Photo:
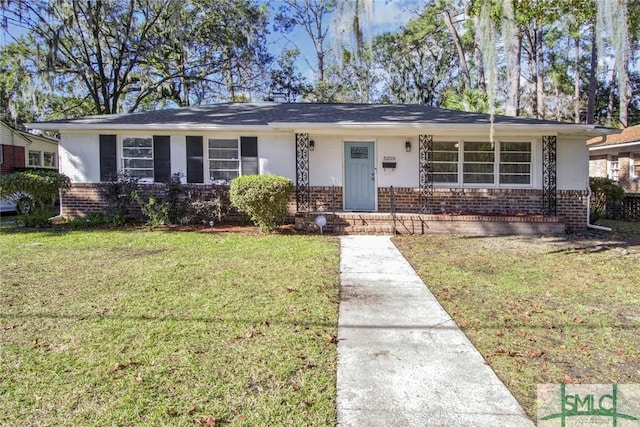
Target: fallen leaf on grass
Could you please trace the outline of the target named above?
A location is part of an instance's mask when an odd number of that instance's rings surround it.
[[[215,417],[208,415],[204,415],[197,418],[196,417],[195,423],[200,426],[205,427],[216,427],[217,423]]]
[[[536,358],[540,357],[544,354],[543,350],[540,349],[527,353],[527,356],[531,358]]]
[[[295,287],[287,286],[286,289],[288,292],[292,292],[296,291],[296,288]]]
[[[571,384],[575,382],[574,379],[569,376],[570,375],[565,375],[563,379],[563,383],[567,384]]]
[[[141,383],[142,381],[142,377],[141,373],[138,372],[135,378],[135,380],[137,383]]]
[[[193,406],[189,407],[187,411],[188,415],[192,415],[196,410],[197,409],[195,405]]]
[[[326,336],[325,337],[325,341],[327,341],[329,343],[336,343],[338,342],[337,337],[336,335],[328,335]]]

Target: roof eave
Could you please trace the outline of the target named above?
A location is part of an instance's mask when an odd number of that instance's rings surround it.
[[[611,149],[615,149],[631,147],[636,146],[640,147],[640,140],[638,141],[624,143],[610,144],[609,144],[594,146],[590,146],[588,147],[589,151],[598,151]]]
[[[300,132],[339,130],[376,130],[405,131],[401,133],[413,134],[416,130],[440,133],[450,131],[461,132],[485,132],[491,129],[491,125],[487,123],[459,123],[397,122],[392,123],[384,122],[340,122],[336,123],[298,122],[272,122],[268,125],[273,129]],[[580,134],[595,136],[608,134],[612,131],[592,125],[575,124],[559,124],[497,123],[493,125],[496,132],[526,132],[544,135]]]
[[[118,131],[116,130],[165,131],[192,131],[196,130],[213,131],[267,131],[272,129],[268,126],[264,125],[219,125],[191,123],[175,124],[124,124],[102,123],[39,123],[27,123],[25,126],[32,129],[49,130],[59,132],[63,130],[73,130],[75,131],[92,130]]]

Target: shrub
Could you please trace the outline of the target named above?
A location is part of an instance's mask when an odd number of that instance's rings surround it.
[[[187,198],[187,211],[184,219],[184,223],[189,224],[208,224],[221,222],[230,210],[230,207],[228,186],[215,186],[212,192],[205,191],[198,189],[188,191]]]
[[[21,219],[27,227],[40,227],[49,225],[49,217],[55,214],[54,206],[60,195],[69,190],[71,185],[69,178],[65,175],[53,170],[38,169],[16,172],[0,177],[0,197],[6,198],[17,203],[24,214]]]
[[[124,224],[127,220],[135,217],[133,210],[136,199],[136,195],[139,190],[140,186],[137,179],[126,175],[119,175],[115,180],[106,182],[100,185],[102,195],[107,205],[106,214],[113,218],[114,223]]]
[[[624,190],[613,180],[606,178],[598,178],[592,177],[590,180],[590,186],[592,194],[590,204],[590,219],[592,223],[596,223],[600,219],[604,217],[606,213],[606,204],[619,201],[624,197]]]
[[[264,232],[272,231],[284,223],[287,213],[287,202],[294,189],[292,181],[284,177],[272,175],[250,175],[237,178],[231,181],[230,190],[230,200],[233,206],[249,215],[255,224]]]

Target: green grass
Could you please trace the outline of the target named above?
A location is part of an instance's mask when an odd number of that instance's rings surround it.
[[[529,416],[536,419],[536,383],[640,383],[640,247],[637,240],[606,242],[591,239],[570,241],[557,238],[500,237],[475,238],[446,235],[395,237],[394,242],[414,266],[426,284],[522,405]]]
[[[52,232],[4,232],[0,234],[2,274],[0,296],[0,425],[293,425],[335,425],[335,390],[339,249],[335,241],[321,237],[132,231]]]

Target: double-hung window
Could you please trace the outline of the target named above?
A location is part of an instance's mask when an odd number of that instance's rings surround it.
[[[433,182],[445,184],[446,183],[454,184],[458,182],[459,143],[454,141],[434,141],[433,144],[432,160]]]
[[[40,151],[35,151],[29,150],[28,153],[28,165],[34,167],[38,167],[42,166],[41,153]]]
[[[209,177],[211,181],[229,181],[241,175],[259,174],[257,137],[243,137],[239,139],[208,139]]]
[[[499,178],[500,184],[515,185],[527,185],[531,184],[531,171],[532,157],[531,142],[504,142],[500,141],[500,155]]]
[[[43,155],[43,166],[46,167],[52,168],[56,166],[56,163],[55,159],[56,155],[54,152],[44,152]]]
[[[124,137],[122,141],[122,172],[127,175],[145,181],[153,181],[154,177],[153,139],[150,137]]]
[[[239,169],[240,163],[238,141],[237,139],[208,139],[209,163],[209,177],[211,181],[229,181],[239,176]]]
[[[495,147],[494,143],[481,141],[465,141],[463,149],[463,184],[493,184],[495,181]]]

